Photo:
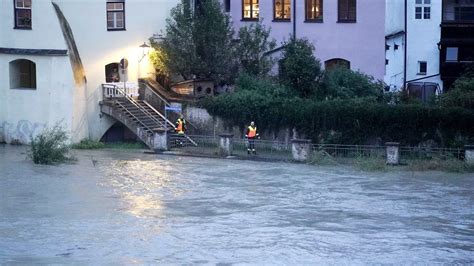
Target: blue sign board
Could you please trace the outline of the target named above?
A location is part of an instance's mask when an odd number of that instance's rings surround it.
[[[171,106],[165,106],[165,110],[179,112],[181,112],[181,107]]]

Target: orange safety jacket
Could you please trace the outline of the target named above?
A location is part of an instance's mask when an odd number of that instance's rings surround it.
[[[257,129],[256,127],[248,126],[247,133],[247,137],[250,138],[255,138],[257,135]]]
[[[184,126],[185,122],[181,119],[178,119],[177,123],[176,132],[179,134],[184,134],[184,130],[185,130]]]

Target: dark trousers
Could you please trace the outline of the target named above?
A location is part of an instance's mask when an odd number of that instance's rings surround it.
[[[248,138],[249,145],[248,146],[248,150],[251,151],[255,151],[255,139],[254,137],[252,138]]]

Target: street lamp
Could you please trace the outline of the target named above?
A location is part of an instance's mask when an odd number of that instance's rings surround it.
[[[140,59],[139,60],[140,63],[146,55],[148,55],[150,48],[150,46],[144,42],[143,44],[139,46],[141,48],[142,54]]]

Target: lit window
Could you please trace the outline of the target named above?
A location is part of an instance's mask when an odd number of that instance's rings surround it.
[[[17,59],[9,63],[10,77],[10,89],[36,89],[36,67],[35,63],[29,60],[23,59]]]
[[[457,62],[458,60],[458,47],[447,47],[446,52],[446,61],[451,62]]]
[[[309,21],[321,21],[323,18],[323,0],[306,0],[306,20]]]
[[[110,30],[125,30],[125,4],[122,0],[121,2],[107,2],[107,29]]]
[[[427,73],[427,62],[423,61],[419,61],[418,64],[419,67],[417,68],[419,69],[418,74],[421,75],[426,75]]]
[[[415,19],[431,19],[431,0],[416,0],[415,3]]]
[[[357,3],[356,5],[356,0],[338,0],[338,22],[356,22],[356,9]]]
[[[242,6],[242,19],[245,20],[258,20],[259,16],[259,0],[242,0],[243,5]]]
[[[31,29],[32,27],[32,0],[15,0],[14,14],[15,20],[15,28],[18,29]]]
[[[274,19],[277,20],[290,20],[291,16],[291,5],[290,0],[274,0]]]

